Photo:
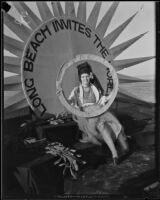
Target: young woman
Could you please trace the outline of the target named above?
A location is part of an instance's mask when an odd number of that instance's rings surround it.
[[[111,112],[107,111],[102,115],[90,118],[86,118],[74,116],[74,120],[77,122],[79,127],[83,134],[83,138],[82,138],[81,142],[91,142],[100,145],[103,140],[108,146],[112,154],[113,162],[114,165],[117,165],[119,160],[117,159],[119,158],[114,142],[118,140],[124,152],[128,152],[128,146],[124,132],[122,126],[118,120]],[[94,110],[96,107],[100,107],[104,105],[108,101],[109,97],[105,96],[102,88],[97,78],[93,73],[90,65],[86,62],[77,66],[80,85],[74,88],[71,93],[68,99],[69,103],[82,111]]]

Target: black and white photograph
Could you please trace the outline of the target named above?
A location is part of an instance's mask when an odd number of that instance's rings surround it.
[[[158,88],[158,72],[157,46],[158,24],[160,20],[158,16],[158,2],[150,1],[41,1],[2,1],[1,6],[1,76],[2,124],[1,141],[2,146],[1,191],[1,199],[80,199],[139,198],[160,199],[160,193],[160,137],[158,124],[159,120]]]

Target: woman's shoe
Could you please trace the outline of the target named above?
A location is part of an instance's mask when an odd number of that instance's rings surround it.
[[[113,165],[116,166],[119,164],[119,158],[117,157],[113,157]]]

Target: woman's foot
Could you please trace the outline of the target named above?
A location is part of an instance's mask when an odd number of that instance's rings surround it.
[[[119,158],[117,157],[113,157],[113,165],[116,166],[119,164]]]

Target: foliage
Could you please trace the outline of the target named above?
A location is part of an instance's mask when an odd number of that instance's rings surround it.
[[[60,167],[64,167],[63,172],[64,176],[66,172],[68,168],[73,178],[76,179],[77,177],[77,172],[79,169],[78,164],[76,163],[85,164],[86,164],[86,162],[80,159],[81,155],[74,153],[77,151],[74,149],[72,149],[64,147],[63,144],[56,142],[51,142],[53,143],[49,143],[45,149],[46,149],[46,153],[48,153],[56,157],[56,156],[61,157],[53,163],[55,164],[53,165],[58,165]]]

